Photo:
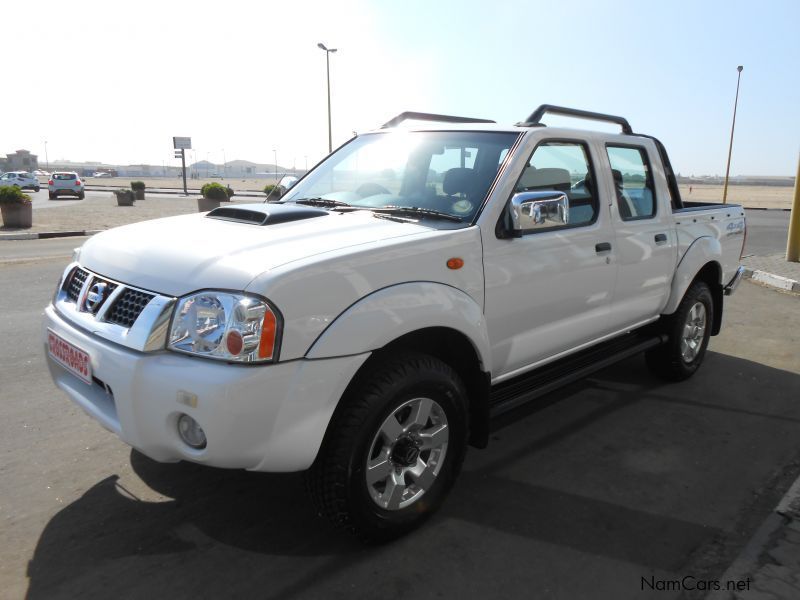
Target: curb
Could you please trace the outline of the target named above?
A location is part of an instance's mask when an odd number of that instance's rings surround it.
[[[745,267],[744,277],[771,287],[786,291],[796,292],[800,293],[800,282],[792,279],[775,274],[759,270],[750,269]]]
[[[21,240],[44,239],[68,237],[87,236],[91,236],[104,230],[83,230],[81,231],[63,231],[41,232],[31,233],[33,232],[9,233],[0,233],[0,240]]]

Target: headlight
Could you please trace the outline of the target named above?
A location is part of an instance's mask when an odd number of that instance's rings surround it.
[[[168,345],[168,349],[220,360],[242,362],[264,362],[277,360],[281,328],[281,315],[264,300],[253,296],[213,291],[204,291],[180,299],[173,315]]]

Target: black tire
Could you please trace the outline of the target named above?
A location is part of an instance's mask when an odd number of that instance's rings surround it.
[[[79,199],[82,200],[85,198],[85,194],[83,191],[79,193],[78,196]]]
[[[35,193],[36,192],[39,192],[40,191],[40,187],[38,186],[34,188]]]
[[[674,314],[667,317],[662,317],[663,331],[670,337],[665,344],[647,351],[645,356],[647,364],[651,371],[660,377],[669,381],[680,381],[688,379],[696,372],[702,363],[706,352],[714,319],[714,305],[711,291],[704,281],[696,281],[689,288]],[[704,320],[705,325],[698,345],[693,349],[687,349],[684,334],[686,326],[691,327],[692,311],[699,302],[705,311]]]
[[[336,411],[315,462],[306,475],[307,486],[318,513],[326,517],[339,527],[367,542],[384,542],[405,534],[418,526],[439,508],[456,479],[465,455],[468,425],[467,395],[463,384],[453,369],[434,357],[416,353],[404,353],[392,356],[376,364],[366,376],[362,377],[344,397]],[[418,446],[417,459],[404,453],[400,440],[408,434],[404,433],[393,442],[388,442],[381,432],[389,420],[402,427],[404,411],[421,398],[432,400],[435,407],[425,419],[432,431],[437,426],[433,414],[445,415],[448,435],[443,460]],[[401,507],[402,501],[392,510],[385,509],[372,497],[388,490],[388,480],[368,484],[367,461],[381,461],[384,455],[391,474],[387,478],[399,477],[407,482],[397,487],[410,493],[407,506]],[[428,461],[426,469],[440,464],[438,472],[418,498],[417,478],[401,470],[418,460]],[[395,449],[410,462],[404,467],[394,461]],[[374,455],[374,450],[380,446],[392,447],[391,453]]]
[[[57,195],[52,193],[49,193],[48,196],[50,200],[53,200],[57,198]]]

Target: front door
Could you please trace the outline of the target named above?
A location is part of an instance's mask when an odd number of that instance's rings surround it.
[[[576,348],[609,332],[608,316],[616,277],[613,234],[607,206],[601,206],[597,190],[594,163],[589,145],[580,141],[544,139],[537,144],[530,157],[527,166],[516,184],[514,192],[553,190],[566,192],[569,200],[568,224],[548,229],[538,228],[518,238],[500,240],[492,230],[483,230],[485,285],[485,311],[493,357],[492,374],[495,379],[509,377],[522,372],[536,364]]]

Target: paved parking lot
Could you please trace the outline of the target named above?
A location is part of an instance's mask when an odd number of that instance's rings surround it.
[[[642,577],[658,581],[677,576],[718,578],[797,474],[800,456],[800,299],[745,282],[729,303],[723,335],[713,340],[706,365],[694,379],[678,385],[664,385],[647,374],[641,357],[629,360],[543,399],[532,407],[497,424],[489,449],[469,452],[463,474],[443,510],[421,530],[387,547],[365,548],[338,533],[313,514],[299,474],[275,475],[217,470],[186,464],[160,465],[132,451],[73,406],[51,383],[45,370],[40,339],[41,314],[67,256],[0,264],[0,330],[7,341],[0,352],[0,598],[206,597],[319,598],[673,598],[677,593],[643,589]]]

